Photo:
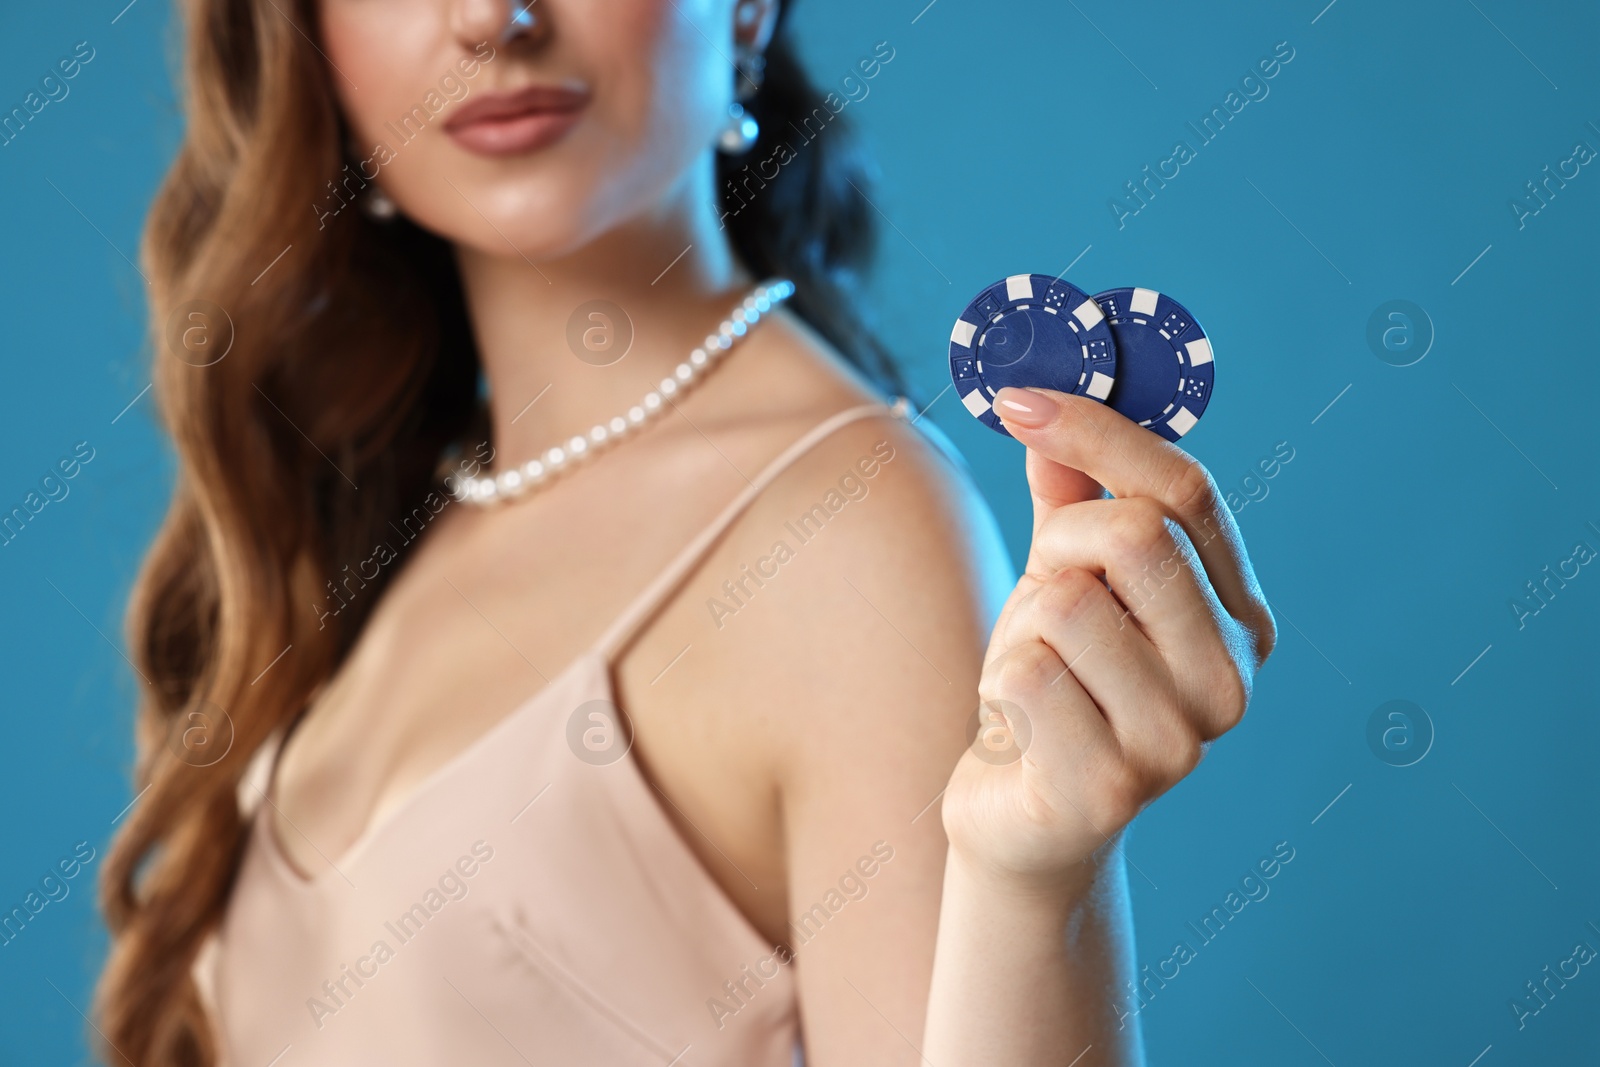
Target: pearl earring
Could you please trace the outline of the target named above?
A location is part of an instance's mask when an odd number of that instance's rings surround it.
[[[728,117],[718,135],[717,148],[723,153],[731,156],[742,155],[752,148],[759,136],[759,125],[754,118],[747,113],[740,103],[735,102],[729,105]]]
[[[718,149],[726,155],[740,155],[750,150],[758,139],[760,131],[759,125],[742,104],[755,96],[764,79],[765,57],[752,49],[740,48],[735,64],[735,100],[728,109],[728,116],[718,136]]]
[[[375,220],[386,222],[391,220],[398,214],[398,206],[383,190],[374,183],[367,195],[361,202],[362,209],[367,216]]]

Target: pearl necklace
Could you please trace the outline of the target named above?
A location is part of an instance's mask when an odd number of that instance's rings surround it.
[[[785,279],[774,279],[757,286],[729,316],[674,371],[625,413],[593,426],[586,435],[575,435],[563,445],[554,446],[518,467],[495,474],[476,476],[455,475],[446,481],[449,493],[459,502],[483,506],[521,496],[552,481],[559,473],[621,438],[646,426],[666,408],[666,400],[687,392],[766,314],[794,294],[795,284]]]

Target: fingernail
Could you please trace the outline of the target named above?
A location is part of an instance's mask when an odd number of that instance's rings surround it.
[[[1053,399],[1042,393],[1018,387],[1004,387],[996,395],[995,409],[1004,421],[1026,428],[1039,428],[1053,420],[1058,412],[1058,405]]]

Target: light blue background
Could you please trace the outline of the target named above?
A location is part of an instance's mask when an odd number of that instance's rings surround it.
[[[1600,966],[1590,965],[1519,1032],[1507,1002],[1584,940],[1599,949],[1600,853],[1596,850],[1600,568],[1586,567],[1520,630],[1509,603],[1580,540],[1600,550],[1594,415],[1600,168],[1590,164],[1520,230],[1508,202],[1581,139],[1600,149],[1600,10],[1592,4],[1515,5],[1505,0],[1146,3],[804,0],[800,24],[817,81],[836,83],[885,39],[896,55],[847,112],[865,132],[883,171],[873,199],[887,221],[873,295],[883,331],[930,397],[942,388],[948,326],[970,295],[1006,273],[1061,273],[1089,291],[1136,284],[1175,293],[1204,321],[1217,349],[1217,398],[1186,445],[1231,490],[1284,440],[1296,456],[1238,516],[1283,633],[1247,719],[1186,782],[1142,817],[1129,842],[1140,961],[1154,965],[1280,840],[1296,857],[1142,1012],[1152,1063],[1487,1066],[1586,1063],[1600,1059]],[[7,5],[0,15],[0,110],[9,110],[75,41],[90,40],[97,57],[0,157],[6,364],[0,398],[0,510],[10,510],[78,440],[97,456],[0,556],[5,694],[0,902],[7,910],[79,839],[102,849],[127,802],[133,686],[118,647],[127,586],[163,510],[172,468],[143,399],[116,418],[146,385],[142,283],[131,266],[143,214],[181,130],[167,72],[168,4],[93,5]],[[91,899],[98,861],[0,953],[0,1062],[81,1062],[84,1008],[104,944]],[[1281,40],[1295,49],[1263,100],[1251,103],[1121,230],[1107,204],[1147,163],[1154,165]],[[1019,557],[1027,544],[1026,498],[1018,447],[979,427],[946,392],[929,412],[971,459]],[[1421,704],[1437,730],[1431,751],[1413,767],[1386,766],[1366,743],[1368,716],[1391,698]],[[1368,315],[1391,298],[1421,304],[1438,333],[1427,357],[1411,367],[1383,363],[1366,344]]]

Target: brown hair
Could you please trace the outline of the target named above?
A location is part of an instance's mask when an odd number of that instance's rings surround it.
[[[331,620],[313,610],[341,564],[360,558],[432,487],[440,455],[485,421],[477,390],[479,366],[449,245],[402,219],[381,224],[354,210],[323,219],[330,183],[344,178],[346,131],[322,59],[301,34],[315,35],[314,0],[183,0],[187,134],[147,217],[141,253],[148,277],[156,401],[176,451],[178,471],[171,507],[138,575],[126,622],[133,662],[145,684],[136,729],[135,788],[144,791],[116,835],[102,873],[101,902],[113,941],[95,1002],[104,1055],[142,1067],[214,1064],[218,1053],[190,972],[197,950],[223,913],[245,838],[237,795],[247,762],[273,730],[290,722],[343,659],[393,568]],[[858,319],[848,296],[872,245],[872,212],[860,191],[867,182],[842,119],[836,119],[728,222],[735,247],[755,274],[785,274],[797,283],[796,311],[881,387],[904,393],[893,363]],[[801,70],[784,27],[785,9],[768,55],[768,77],[751,110],[769,131],[818,113],[823,101]],[[230,345],[221,361],[198,367],[170,353],[169,322],[190,323],[198,300],[226,310],[210,322],[213,346]],[[192,724],[208,723],[225,756],[201,768],[175,737]],[[196,718],[221,708],[226,718]]]

